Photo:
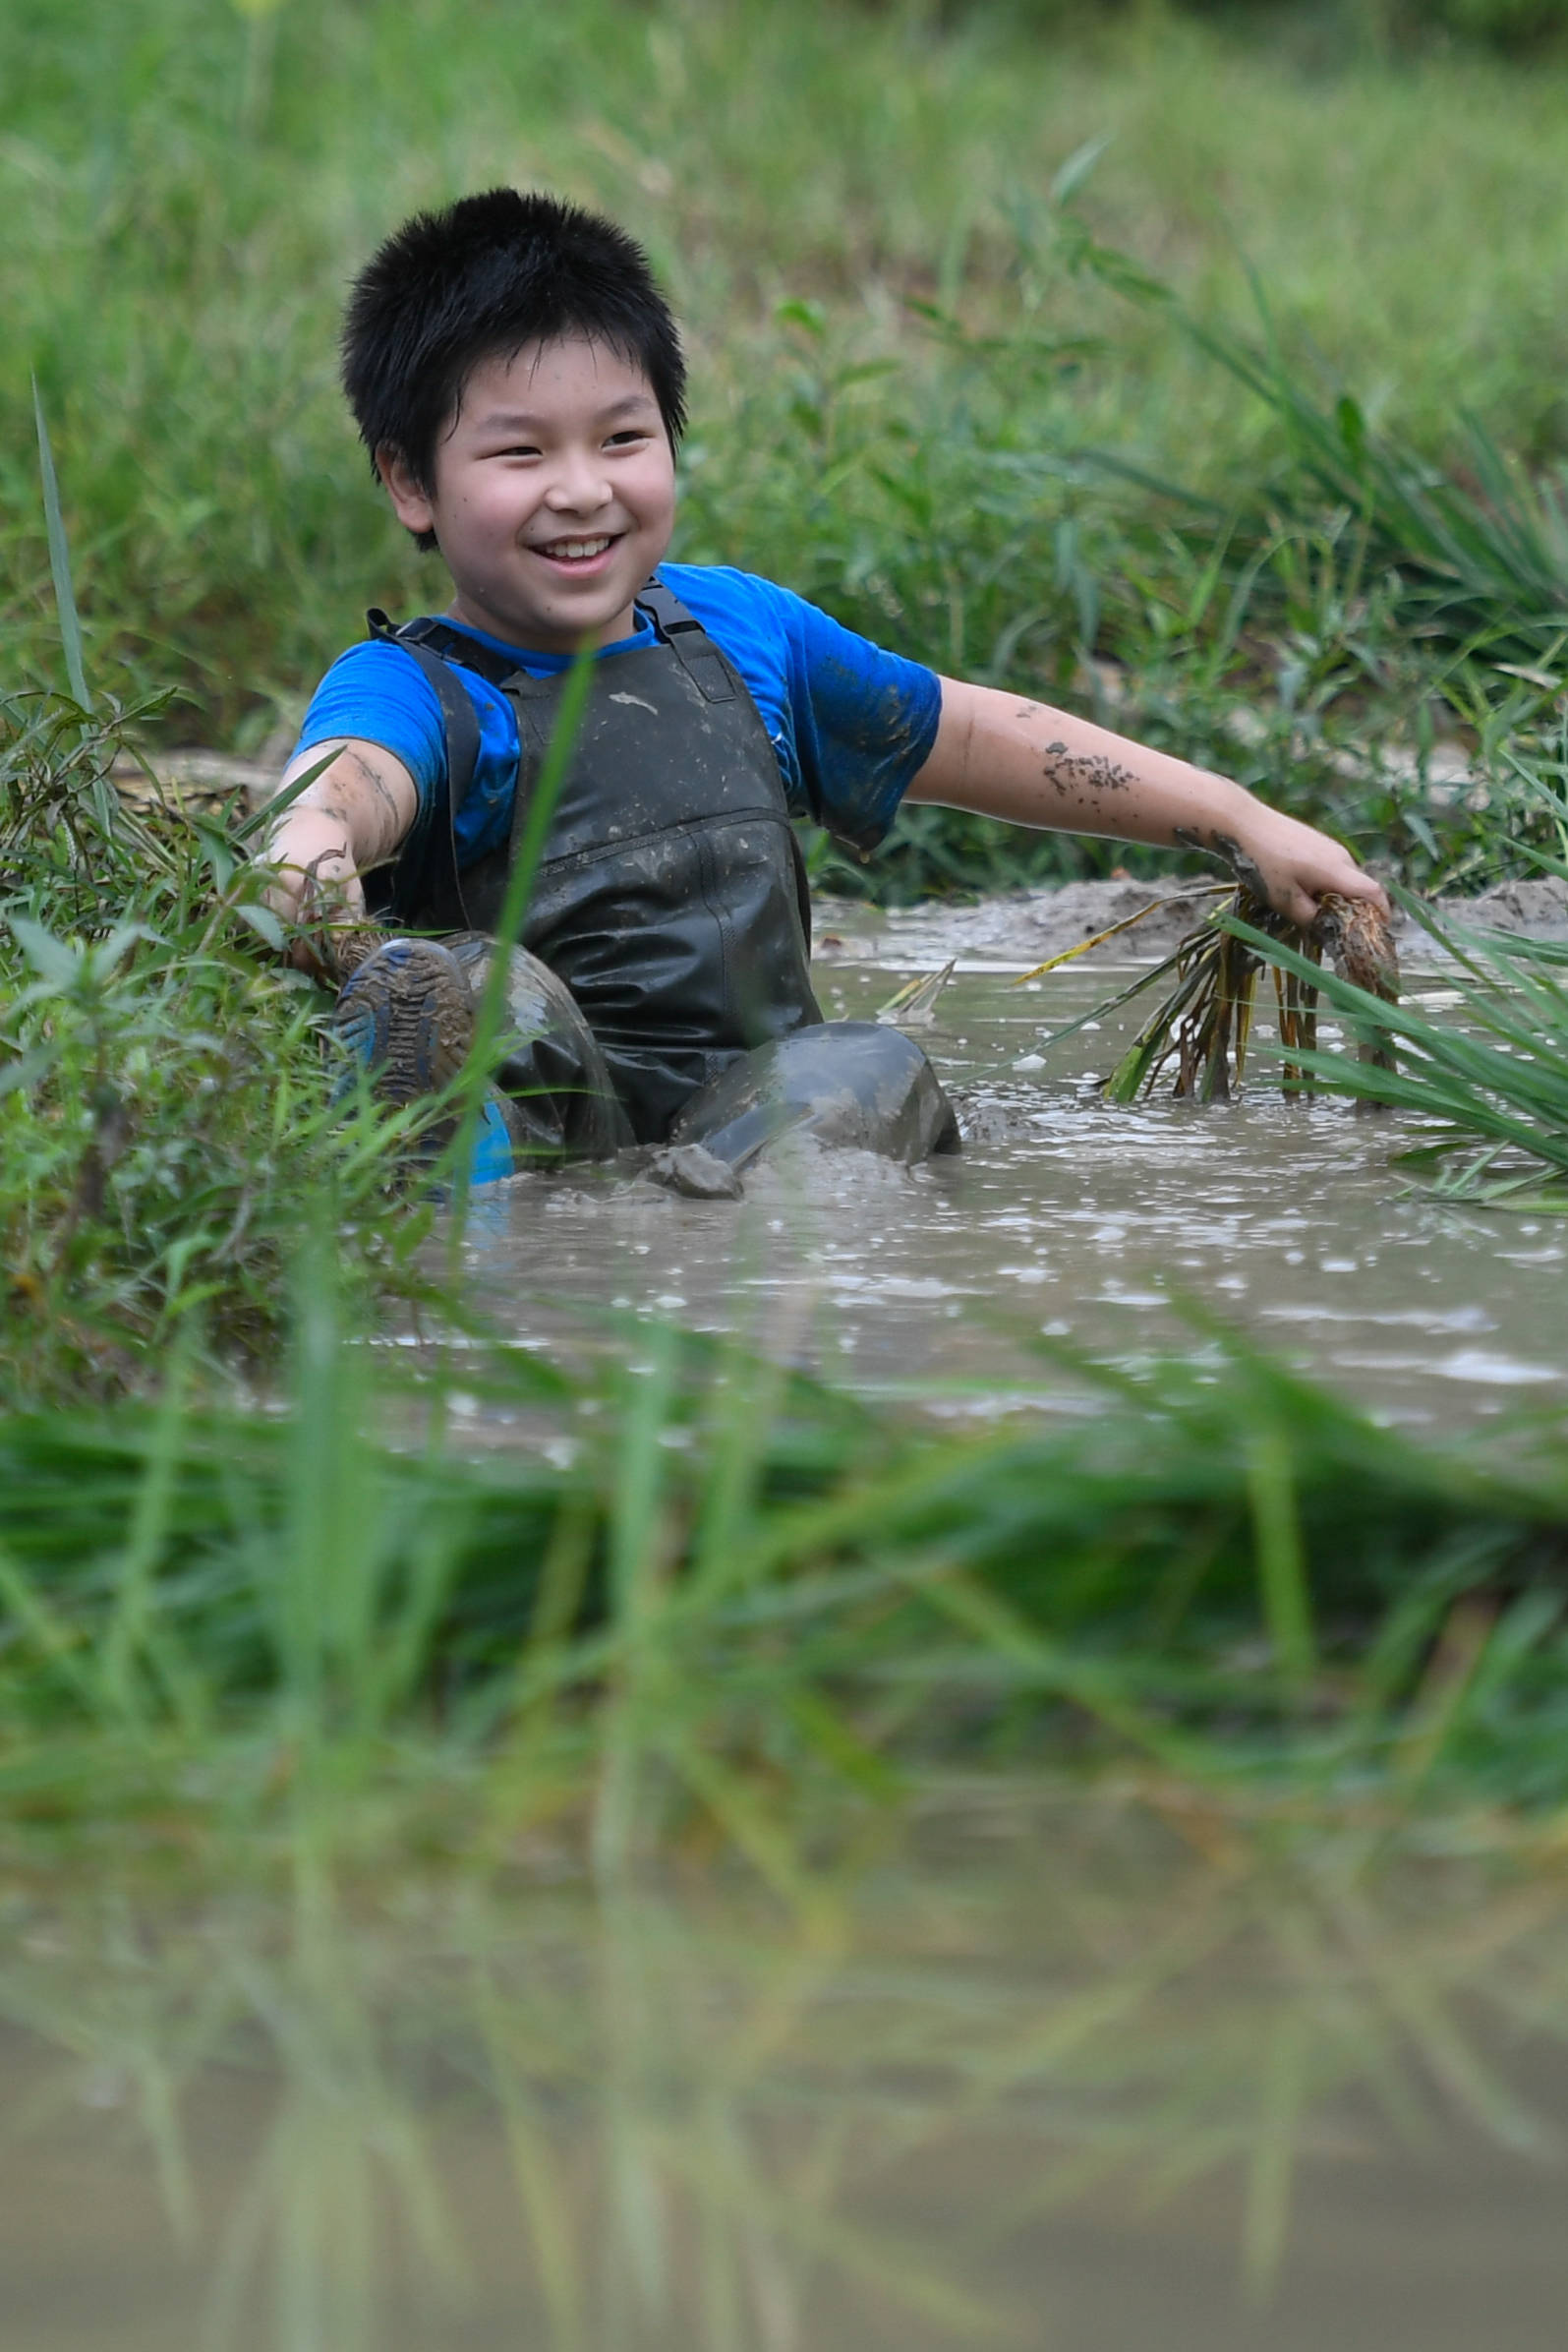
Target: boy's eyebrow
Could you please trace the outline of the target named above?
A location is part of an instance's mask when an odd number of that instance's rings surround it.
[[[502,408],[486,412],[475,420],[475,430],[483,431],[529,429],[537,426],[541,420],[531,412],[519,409]],[[621,396],[591,412],[595,422],[608,423],[619,417],[658,406],[653,392],[633,392]]]

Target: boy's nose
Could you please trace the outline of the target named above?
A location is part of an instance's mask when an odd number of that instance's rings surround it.
[[[547,492],[547,503],[556,512],[590,513],[610,502],[610,487],[603,468],[586,454],[579,458],[563,460]]]

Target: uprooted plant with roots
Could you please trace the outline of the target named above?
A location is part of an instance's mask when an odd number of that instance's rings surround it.
[[[1108,1099],[1127,1104],[1151,1091],[1174,1057],[1177,1066],[1173,1093],[1206,1102],[1230,1099],[1243,1081],[1260,972],[1267,960],[1259,946],[1274,941],[1317,967],[1325,956],[1338,978],[1392,1006],[1399,1001],[1399,964],[1389,915],[1377,904],[1326,893],[1310,925],[1300,925],[1277,913],[1248,881],[1211,890],[1215,903],[1204,919],[1165,960],[1122,992],[1057,1032],[1052,1042],[1131,1001],[1163,979],[1171,982],[1148,1021],[1102,1085]],[[1282,965],[1273,965],[1284,1090],[1294,1095],[1312,1091],[1311,1062],[1317,1051],[1317,991],[1311,980]],[[1132,928],[1163,902],[1158,901],[1020,976],[1019,986]],[[1390,1072],[1395,1066],[1386,1038],[1367,1032],[1358,1042],[1360,1061]]]

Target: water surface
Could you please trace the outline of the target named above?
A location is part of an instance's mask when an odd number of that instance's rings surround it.
[[[564,1865],[500,1886],[410,1881],[339,1896],[319,1879],[292,1909],[231,1895],[182,1907],[113,1885],[10,1889],[0,1948],[0,2257],[6,2352],[132,2352],[217,2345],[299,2352],[528,2345],[530,2352],[855,2352],[1011,2342],[1079,2352],[1156,2344],[1187,2352],[1372,2352],[1407,2342],[1437,2352],[1539,2352],[1562,2336],[1564,2124],[1568,2124],[1568,1888],[1474,1859],[1367,1871],[1354,1837],[1299,1853],[1193,1812],[1179,1824],[994,1793],[952,1808],[936,1833],[837,1882],[797,1915],[679,1868],[662,1889],[588,1890]]]
[[[1424,1199],[1395,1160],[1413,1131],[1399,1116],[1358,1116],[1347,1102],[1288,1103],[1271,1087],[1260,1055],[1243,1100],[1209,1108],[1160,1095],[1132,1109],[1106,1104],[1095,1086],[1147,1016],[1147,999],[1053,1047],[1051,1034],[1136,975],[1136,964],[1074,966],[1019,988],[1016,967],[969,958],[918,1034],[958,1102],[968,1142],[961,1155],[909,1171],[857,1154],[787,1146],[748,1174],[743,1204],[692,1202],[594,1174],[521,1178],[495,1192],[476,1235],[474,1266],[487,1307],[526,1345],[581,1341],[583,1308],[667,1316],[698,1329],[726,1332],[879,1393],[937,1382],[953,1392],[947,1409],[985,1412],[1021,1393],[1047,1404],[1074,1391],[1038,1343],[1064,1339],[1118,1358],[1195,1345],[1191,1307],[1285,1354],[1392,1421],[1455,1427],[1568,1397],[1568,1328],[1559,1306],[1568,1236],[1550,1217],[1459,1211]],[[926,910],[818,965],[818,990],[829,1015],[866,1019],[945,945],[941,915]],[[1456,1001],[1440,973],[1416,970],[1406,992],[1439,1014]]]

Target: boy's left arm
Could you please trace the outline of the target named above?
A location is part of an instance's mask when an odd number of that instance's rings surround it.
[[[1388,905],[1381,886],[1361,870],[1341,844],[1271,808],[1232,781],[1022,696],[943,677],[941,718],[932,749],[905,797],[956,807],[1020,824],[1168,847],[1189,847],[1220,853],[1281,914],[1298,923],[1310,923],[1325,891]]]

